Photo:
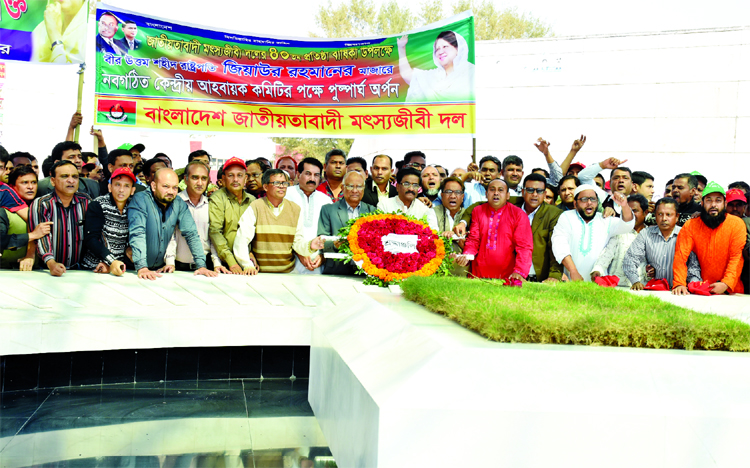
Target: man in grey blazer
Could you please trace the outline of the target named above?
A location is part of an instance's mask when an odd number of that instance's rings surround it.
[[[348,172],[344,177],[342,182],[343,188],[343,199],[333,204],[322,206],[318,226],[318,235],[332,236],[337,234],[340,228],[347,224],[349,220],[377,210],[374,206],[362,202],[365,186],[365,178],[357,172]],[[352,262],[344,262],[326,258],[323,268],[323,274],[342,275],[354,275],[356,267]],[[325,241],[324,253],[338,252],[339,241]]]

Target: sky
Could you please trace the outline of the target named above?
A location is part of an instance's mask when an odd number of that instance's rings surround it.
[[[499,7],[516,6],[519,12],[525,12],[549,24],[554,34],[559,37],[604,34],[613,34],[740,26],[750,26],[750,0],[714,0],[710,2],[693,0],[630,0],[625,7],[612,8],[613,3],[590,0],[526,0],[513,3],[496,3]],[[318,9],[324,2],[317,0],[277,0],[266,2],[254,2],[231,0],[209,2],[194,0],[108,0],[110,5],[180,22],[226,30],[267,35],[307,37],[310,31],[318,32],[314,18]],[[64,133],[64,128],[57,130],[59,120],[67,121],[75,106],[76,66],[51,68],[27,64],[11,64],[8,69],[9,77],[4,96],[6,100],[5,119],[6,124],[15,119],[13,110],[27,105],[26,95],[31,96],[40,90],[50,93],[48,103],[41,115],[54,124],[54,134]],[[144,141],[160,138],[164,141],[152,150],[173,153],[175,141],[185,140],[184,135],[156,135],[107,129],[115,143]],[[265,155],[273,151],[273,145],[266,137],[245,135],[216,137],[230,147],[252,147]],[[46,142],[36,137],[39,129],[29,126],[29,135],[4,135],[3,143],[11,139],[19,146],[19,142],[40,154],[46,153]],[[85,88],[84,109],[92,109],[93,82],[88,77]],[[422,0],[399,0],[399,4],[417,12]],[[84,128],[90,127],[93,115],[84,115]],[[446,3],[444,13],[451,14],[450,3]],[[63,88],[68,91],[63,99],[58,90]],[[378,7],[382,0],[373,0]],[[342,0],[334,0],[334,6]],[[8,95],[15,90],[15,96]]]
[[[519,12],[526,12],[551,25],[556,36],[566,36],[672,30],[750,25],[750,3],[746,0],[633,0],[617,3],[622,6],[614,7],[615,3],[596,0],[528,0],[512,2],[496,2],[497,7],[516,6]],[[314,18],[319,6],[327,2],[304,0],[278,0],[263,2],[254,2],[227,0],[214,3],[221,7],[211,8],[211,3],[195,0],[166,1],[140,0],[109,0],[108,4],[136,11],[146,11],[156,16],[242,31],[290,36],[307,36],[308,32],[316,30]],[[421,0],[399,0],[399,5],[408,7],[414,12],[418,11]],[[446,2],[444,12],[449,16],[452,2]],[[382,4],[381,0],[373,0],[376,5]],[[337,0],[332,3],[337,6],[341,1]]]

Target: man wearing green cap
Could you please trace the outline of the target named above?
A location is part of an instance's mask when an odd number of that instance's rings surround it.
[[[710,283],[711,294],[744,293],[744,288],[740,278],[744,263],[742,253],[746,240],[746,232],[745,223],[737,216],[727,216],[725,190],[714,181],[708,183],[702,193],[703,206],[699,217],[687,221],[678,235],[675,251],[673,270],[674,280],[672,292],[677,295],[689,295],[686,282],[687,270],[686,262],[691,252],[696,253],[701,269],[701,278]]]
[[[696,177],[697,181],[697,190],[694,195],[694,201],[701,204],[702,198],[702,193],[706,186],[708,182],[707,178],[698,171],[692,171],[690,174]]]

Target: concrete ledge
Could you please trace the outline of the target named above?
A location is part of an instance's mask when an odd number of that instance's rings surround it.
[[[169,347],[233,346],[254,345],[311,345],[311,319],[335,306],[331,298],[357,294],[356,286],[361,284],[361,280],[326,276],[313,276],[261,274],[254,277],[227,275],[216,278],[197,277],[187,273],[173,273],[153,282],[141,280],[131,273],[119,278],[109,275],[97,275],[89,272],[69,271],[61,278],[53,278],[46,272],[3,272],[3,299],[0,305],[0,355],[123,349],[141,349]]]
[[[333,311],[313,319],[309,400],[339,466],[375,467],[454,466],[571,467],[738,467],[750,463],[743,441],[750,437],[750,354],[597,347],[499,344],[487,340],[392,293],[377,291],[343,311]],[[748,298],[727,298],[745,306]]]

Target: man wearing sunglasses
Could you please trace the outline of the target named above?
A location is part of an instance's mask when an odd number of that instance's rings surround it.
[[[301,216],[301,207],[295,203],[284,199],[290,183],[288,174],[280,169],[269,169],[264,172],[261,181],[266,197],[255,200],[242,215],[239,221],[239,226],[233,247],[233,253],[241,267],[252,275],[257,274],[258,270],[265,273],[291,273],[295,265],[295,251],[309,263],[313,252],[323,248],[323,241],[317,237],[308,242],[305,238],[304,221]],[[253,255],[248,247],[252,247]]]
[[[421,172],[412,168],[407,168],[399,171],[397,175],[397,196],[379,202],[377,208],[386,213],[399,213],[408,215],[420,219],[425,218],[431,229],[437,231],[439,227],[435,213],[417,198],[418,191],[421,184]]]

